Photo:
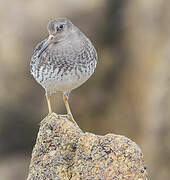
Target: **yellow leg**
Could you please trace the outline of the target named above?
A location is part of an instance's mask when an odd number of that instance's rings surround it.
[[[46,95],[47,102],[49,111],[49,116],[52,112],[52,111],[50,99],[51,96],[50,95]]]
[[[68,101],[68,98],[69,94],[67,93],[63,93],[63,99],[67,112],[69,116],[69,119],[73,122],[77,124],[74,119],[72,114],[70,108]]]

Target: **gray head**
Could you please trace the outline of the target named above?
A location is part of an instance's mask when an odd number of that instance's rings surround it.
[[[71,21],[66,18],[56,18],[52,20],[48,23],[47,28],[47,29],[49,33],[49,36],[50,34],[52,38],[53,36],[53,41],[59,41],[63,40],[67,37],[68,37],[74,27],[74,26],[71,22]]]
[[[62,41],[63,41],[68,37],[74,32],[75,27],[71,22],[71,21],[66,18],[57,18],[52,20],[48,23],[47,28],[49,35],[48,39],[47,39],[42,48],[38,54],[38,59],[41,55],[47,48],[50,44],[55,43]]]

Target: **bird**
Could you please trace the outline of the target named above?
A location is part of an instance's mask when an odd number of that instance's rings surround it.
[[[33,52],[30,63],[30,71],[36,81],[45,89],[45,93],[49,111],[48,115],[53,113],[51,105],[51,95],[60,92],[63,94],[63,99],[67,112],[66,116],[72,121],[75,122],[68,101],[71,91],[77,88],[87,81],[95,71],[98,59],[96,50],[92,43],[86,35],[76,26],[67,18],[55,18],[47,23],[48,36],[43,40],[37,44]]]

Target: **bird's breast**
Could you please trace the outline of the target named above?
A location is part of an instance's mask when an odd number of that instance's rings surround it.
[[[54,70],[52,70],[52,67],[49,71],[41,72],[41,74],[42,74],[46,73],[46,77],[45,77],[40,81],[39,82],[45,89],[48,93],[54,93],[58,91],[70,91],[78,87],[88,80],[93,73],[95,68],[96,64],[95,62],[91,62],[88,66],[76,66],[74,67],[69,70],[65,70],[64,66],[62,69],[57,68]]]
[[[43,46],[43,42],[38,45],[35,50],[30,64],[31,68],[31,72],[38,83],[44,87],[47,92],[52,93],[58,91],[62,91],[75,89],[86,81],[93,73],[95,69],[97,62],[97,57],[95,49],[89,40],[85,41],[77,41],[67,41],[50,45],[41,55],[38,59],[37,55]]]

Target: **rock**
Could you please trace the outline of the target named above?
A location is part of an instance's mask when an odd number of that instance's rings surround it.
[[[138,146],[134,142],[127,138],[123,136],[112,134],[108,134],[104,136],[100,136],[90,133],[85,133],[75,124],[70,121],[66,118],[58,118],[54,112],[52,115],[46,117],[41,123],[38,135],[35,146],[32,153],[32,157],[29,169],[29,174],[27,180],[59,180],[66,179],[76,180],[81,179],[86,180],[98,179],[102,180],[106,179],[110,180],[112,179],[119,180],[123,179],[130,180],[147,180],[147,175],[146,168],[144,164],[144,158],[142,153]]]

